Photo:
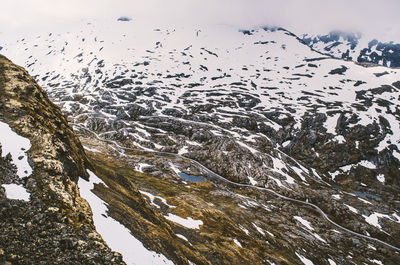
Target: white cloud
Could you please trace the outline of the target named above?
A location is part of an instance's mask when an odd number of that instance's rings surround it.
[[[254,27],[262,25],[279,25],[298,32],[325,32],[329,30],[336,29],[359,31],[372,35],[381,36],[383,32],[393,38],[400,38],[400,18],[397,14],[400,9],[400,0],[382,0],[378,1],[368,0],[284,0],[277,1],[271,0],[137,0],[2,0],[1,6],[2,12],[0,19],[0,30],[18,29],[24,29],[28,27],[40,26],[45,27],[50,24],[62,23],[82,19],[107,18],[115,19],[120,16],[129,16],[140,22],[157,25],[216,24],[227,24],[243,28]]]

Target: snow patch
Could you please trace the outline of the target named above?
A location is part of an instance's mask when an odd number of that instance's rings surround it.
[[[238,245],[240,247],[242,247],[241,243],[236,239],[234,239],[234,243]]]
[[[244,231],[246,234],[247,235],[249,235],[249,231],[245,228],[243,226],[239,225],[240,229]]]
[[[340,167],[340,169],[344,172],[348,172],[353,166],[354,165],[348,165]]]
[[[331,259],[328,259],[329,264],[332,265],[337,265],[336,262]]]
[[[81,196],[87,200],[92,208],[93,216],[93,220],[97,231],[103,238],[109,247],[114,251],[121,253],[124,261],[128,264],[149,264],[147,265],[164,264],[172,265],[174,264],[163,255],[146,249],[140,241],[134,237],[128,229],[107,214],[107,208],[104,202],[91,191],[94,187],[94,184],[104,184],[94,173],[88,170],[89,176],[90,176],[89,181],[79,178],[78,185],[80,190]]]
[[[393,156],[396,158],[400,161],[400,153],[398,152],[396,151],[398,150],[393,150]]]
[[[293,218],[300,222],[302,225],[306,227],[310,230],[314,230],[311,226],[310,222],[306,220],[299,216],[294,216]]]
[[[189,242],[189,241],[186,237],[181,234],[176,234],[176,236],[184,240]]]
[[[376,249],[373,245],[369,244],[368,243],[368,248],[372,249],[376,251]]]
[[[317,239],[321,241],[322,242],[327,243],[322,237],[315,233],[311,234]]]
[[[135,165],[135,170],[141,173],[144,173],[144,168],[149,167],[150,167],[152,166],[146,163],[139,163]]]
[[[268,231],[265,231],[266,233],[272,237],[275,237],[275,235]]]
[[[259,151],[242,142],[241,141],[237,141],[238,144],[243,147],[249,150],[253,155],[257,155],[259,152]]]
[[[182,155],[188,153],[188,148],[185,146],[179,150],[178,153],[180,155]]]
[[[376,169],[376,167],[372,162],[365,160],[361,161],[360,160],[359,165],[360,165],[367,168],[372,169]]]
[[[265,236],[265,234],[262,228],[258,227],[257,225],[253,223],[253,225],[256,229],[261,235]]]
[[[179,176],[180,170],[174,165],[176,164],[171,163],[169,164],[172,170],[174,171],[177,176]]]
[[[371,204],[372,206],[372,203],[362,198],[358,197],[358,201],[359,200],[367,204]]]
[[[186,143],[190,145],[197,146],[203,146],[201,144],[194,141],[186,140]]]
[[[338,113],[332,116],[327,115],[327,119],[325,123],[324,124],[325,129],[326,127],[327,133],[329,133],[335,135],[336,135],[336,131],[337,121],[340,116],[340,113]]]
[[[165,216],[165,218],[171,221],[179,224],[187,228],[192,229],[200,229],[200,226],[203,225],[203,221],[201,220],[195,220],[189,217],[187,218],[186,219],[176,215],[169,213],[169,214]]]
[[[357,214],[358,214],[358,210],[355,208],[349,205],[345,204],[344,204],[349,210]]]
[[[256,186],[257,185],[257,181],[252,177],[249,176],[248,178],[251,184],[251,185]]]
[[[392,214],[393,216],[396,220],[395,222],[400,223],[400,216],[398,215],[396,214],[398,213],[394,213]]]
[[[286,147],[292,142],[289,140],[287,142],[286,140],[283,144],[282,142],[282,147]]]
[[[91,152],[97,152],[98,153],[102,151],[97,150],[99,149],[93,148],[83,144],[84,149]]]
[[[337,135],[334,139],[335,140],[340,144],[345,143],[346,142],[345,138],[341,135]]]
[[[14,132],[7,123],[0,122],[0,143],[2,147],[2,155],[3,157],[10,153],[12,157],[13,162],[17,168],[17,173],[20,178],[26,177],[32,174],[32,169],[28,162],[28,158],[26,152],[31,148],[31,144],[29,139],[23,137]]]
[[[176,206],[171,205],[167,203],[166,199],[162,198],[163,197],[153,195],[150,193],[140,190],[139,191],[140,193],[146,196],[150,199],[150,203],[157,208],[161,208],[160,207],[158,204],[154,203],[154,200],[157,199],[161,200],[164,205],[166,205],[171,208],[176,208]]]
[[[332,178],[332,180],[336,180],[335,179],[337,176],[338,175],[342,172],[336,171],[332,173],[328,172],[330,174]]]
[[[378,176],[377,174],[377,180],[382,183],[386,182],[385,181],[385,176],[383,174],[379,174]]]
[[[301,255],[296,252],[295,253],[303,263],[303,264],[308,265],[314,265],[314,263],[310,260]]]
[[[389,216],[385,214],[377,213],[376,212],[368,216],[364,215],[363,216],[368,223],[380,229],[382,229],[381,225],[379,223],[379,218],[383,218],[385,217],[390,219],[390,216]]]
[[[22,185],[12,184],[5,184],[1,185],[5,188],[5,194],[8,199],[12,199],[19,200],[29,201],[29,197],[30,195],[27,191]]]

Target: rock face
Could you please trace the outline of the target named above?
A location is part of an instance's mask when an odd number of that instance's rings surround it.
[[[27,201],[7,198],[3,187],[0,193],[0,261],[15,264],[114,264],[123,263],[120,255],[111,251],[95,230],[91,217],[91,211],[86,201],[79,196],[79,191],[76,183],[79,177],[87,177],[86,168],[90,166],[79,140],[74,134],[58,107],[50,102],[46,94],[23,68],[15,65],[0,54],[0,121],[9,125],[17,134],[29,139],[31,147],[27,153],[29,163],[33,170],[32,174],[24,177],[18,176],[16,168],[10,155],[0,158],[0,184],[7,184],[22,185],[31,196]]]

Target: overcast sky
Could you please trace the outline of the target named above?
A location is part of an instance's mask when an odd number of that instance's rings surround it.
[[[189,24],[200,25],[226,24],[242,28],[252,28],[264,25],[275,25],[285,27],[297,33],[308,32],[326,32],[333,29],[358,31],[368,35],[388,39],[400,40],[400,0],[281,0],[277,1],[271,0],[1,0],[0,31],[13,30],[17,31],[32,27],[43,27],[47,25],[86,19],[92,20],[100,18],[109,19],[115,19],[120,16],[128,16],[138,23],[145,23],[155,25],[185,25]]]

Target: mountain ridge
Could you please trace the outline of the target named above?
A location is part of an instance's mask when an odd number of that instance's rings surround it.
[[[400,68],[400,44],[392,42],[381,42],[376,39],[366,40],[361,33],[348,33],[341,31],[332,31],[325,35],[314,35],[304,34],[301,38],[307,45],[319,51],[324,54],[332,56],[336,58],[352,61],[368,66],[375,65],[379,65],[392,68]]]

